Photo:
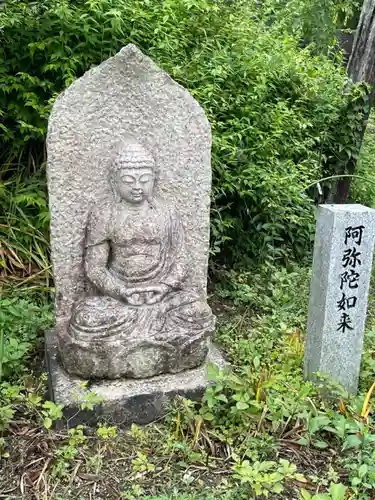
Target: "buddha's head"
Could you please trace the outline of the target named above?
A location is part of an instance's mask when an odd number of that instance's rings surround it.
[[[119,148],[115,156],[111,171],[111,182],[116,194],[121,200],[134,205],[139,205],[152,198],[155,178],[155,163],[153,158],[149,152],[141,145],[135,142],[129,142]]]

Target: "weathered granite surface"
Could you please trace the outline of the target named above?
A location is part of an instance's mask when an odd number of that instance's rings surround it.
[[[305,355],[305,376],[314,379],[314,373],[319,372],[326,375],[343,386],[351,393],[355,393],[357,389],[363,343],[363,339],[367,308],[369,285],[372,267],[375,230],[375,211],[362,205],[321,205],[318,210],[318,215],[314,251]]]
[[[113,424],[127,426],[134,422],[141,424],[147,424],[164,415],[171,400],[178,395],[182,396],[191,400],[198,400],[210,383],[207,377],[207,363],[212,363],[221,369],[225,368],[226,362],[222,354],[215,346],[211,345],[205,363],[197,368],[171,375],[167,374],[157,376],[150,379],[126,379],[94,381],[88,384],[87,391],[92,391],[103,398],[103,402],[95,407],[93,411],[80,409],[80,403],[84,400],[82,386],[83,379],[67,374],[57,359],[58,355],[55,332],[50,331],[46,333],[46,360],[49,376],[49,398],[60,404],[64,405],[63,413],[65,418],[69,420],[69,425],[73,426],[82,423],[95,425],[99,419]],[[67,425],[62,421],[61,426]]]
[[[210,155],[211,146],[210,127],[202,109],[189,93],[174,81],[133,45],[128,45],[115,56],[88,72],[69,87],[56,101],[50,118],[47,144],[48,158],[47,170],[51,215],[51,243],[56,292],[56,333],[62,362],[69,373],[87,378],[142,378],[190,369],[203,363],[208,351],[209,340],[214,328],[214,319],[206,301],[206,287],[209,232],[209,201],[211,182]]]

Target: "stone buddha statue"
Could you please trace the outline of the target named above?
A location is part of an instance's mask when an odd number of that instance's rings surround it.
[[[214,318],[204,297],[189,289],[188,273],[194,273],[194,269],[187,269],[186,264],[183,226],[175,209],[164,200],[154,197],[155,165],[153,157],[143,146],[132,140],[123,144],[116,150],[109,173],[109,180],[114,197],[100,210],[93,208],[87,221],[84,260],[84,266],[87,282],[87,295],[79,300],[74,307],[68,328],[68,334],[60,340],[60,349],[64,366],[68,372],[87,378],[143,378],[165,373],[174,373],[200,365],[207,355],[209,339],[214,330]]]

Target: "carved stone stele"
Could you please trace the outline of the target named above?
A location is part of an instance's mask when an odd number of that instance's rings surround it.
[[[173,373],[195,367],[204,362],[214,327],[214,318],[206,301],[206,287],[209,232],[209,201],[211,182],[210,155],[211,142],[209,124],[201,108],[188,92],[175,82],[134,46],[129,44],[115,56],[88,72],[69,87],[55,102],[49,123],[47,172],[51,214],[51,240],[56,296],[56,332],[60,359],[68,373],[85,378],[144,378],[166,373]]]

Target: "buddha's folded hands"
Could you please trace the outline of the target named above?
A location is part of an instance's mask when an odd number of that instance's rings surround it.
[[[140,287],[134,287],[126,289],[124,292],[126,302],[133,306],[150,305],[160,302],[168,293],[171,289],[170,287],[164,284],[158,285],[152,285]]]

